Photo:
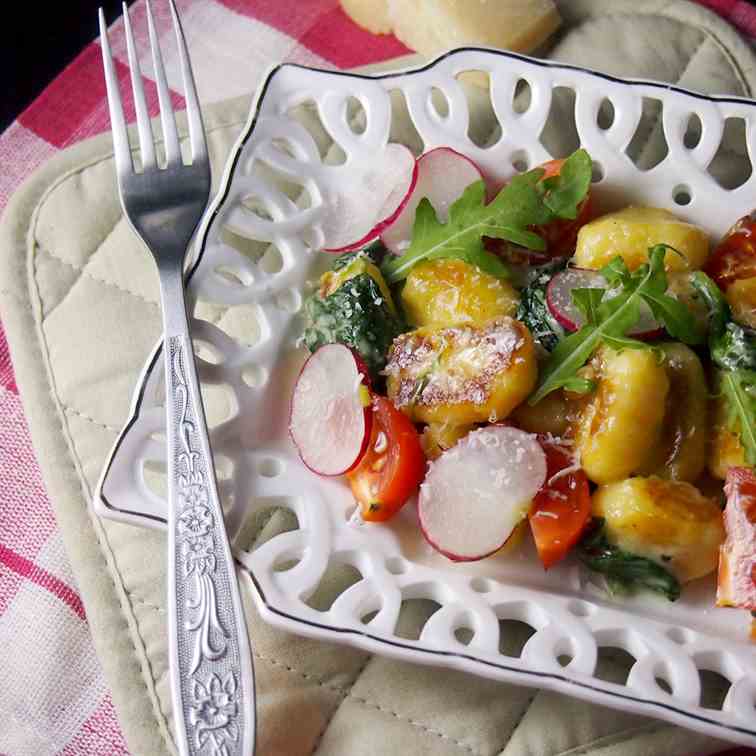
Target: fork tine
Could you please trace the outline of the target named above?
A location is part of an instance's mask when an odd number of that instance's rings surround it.
[[[110,119],[113,135],[114,155],[118,177],[133,170],[133,166],[126,125],[120,93],[118,79],[113,62],[103,8],[99,8],[99,19],[101,46]]]
[[[156,163],[152,129],[146,104],[140,67],[136,52],[128,7],[125,1],[122,6],[127,46],[129,66],[131,71],[132,86],[139,137],[139,143],[142,160],[143,168],[153,168]]]
[[[182,26],[179,18],[174,0],[170,0],[171,13],[176,36],[182,73],[190,139],[193,160],[204,159],[207,155],[207,149],[202,118],[196,91],[195,83]]]
[[[146,0],[148,27],[157,87],[167,164],[182,162],[176,124],[165,75],[162,56],[156,33],[150,0]]]

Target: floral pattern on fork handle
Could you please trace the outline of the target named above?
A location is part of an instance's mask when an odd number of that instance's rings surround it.
[[[230,597],[228,584],[236,578],[221,569],[227,562],[218,551],[222,546],[215,534],[222,526],[222,512],[215,488],[209,450],[204,450],[198,429],[197,397],[193,397],[186,379],[187,344],[183,336],[170,336],[166,342],[166,359],[169,411],[173,414],[168,426],[174,435],[169,444],[173,458],[173,498],[176,507],[173,552],[176,568],[175,635],[178,660],[182,673],[181,690],[189,753],[214,756],[227,756],[238,751],[240,731],[239,681],[234,671],[241,668],[238,636],[227,629],[234,624],[234,608],[231,601],[219,601],[217,587],[222,586],[221,596]]]

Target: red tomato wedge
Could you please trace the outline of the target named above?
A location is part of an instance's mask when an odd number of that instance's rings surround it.
[[[368,447],[358,466],[347,475],[353,493],[360,504],[363,519],[369,521],[384,521],[395,514],[417,490],[425,475],[426,461],[420,442],[420,437],[412,422],[385,397],[374,396],[372,432]]]
[[[589,192],[579,207],[577,216],[574,220],[566,219],[557,219],[535,229],[536,233],[542,237],[546,242],[549,257],[556,257],[569,256],[574,253],[579,229],[591,220],[593,215],[593,209],[592,196]],[[565,159],[554,159],[539,166],[544,170],[543,180],[559,174]]]
[[[738,221],[728,232],[716,247],[703,269],[718,285],[724,291],[735,281],[756,276],[756,219],[746,215]]]
[[[723,517],[726,535],[724,543],[720,548],[717,595],[717,606],[732,606],[756,611],[756,475],[752,468],[740,467],[732,467],[728,470],[725,486],[727,501]]]
[[[534,499],[528,516],[539,557],[544,567],[549,568],[564,558],[581,536],[590,518],[591,512],[591,500],[587,476],[583,470],[575,467],[574,460],[565,448],[554,441],[539,436],[539,440],[546,455],[547,465],[547,480]]]

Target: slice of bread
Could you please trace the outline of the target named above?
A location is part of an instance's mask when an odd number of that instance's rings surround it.
[[[392,28],[388,10],[388,0],[340,0],[343,9],[357,24],[374,34],[391,34]]]
[[[532,51],[546,40],[559,26],[560,18],[553,0],[340,0],[344,9],[356,23],[374,33],[387,33],[391,31],[410,48],[428,57],[434,56],[448,49],[468,44],[477,44],[522,52]]]

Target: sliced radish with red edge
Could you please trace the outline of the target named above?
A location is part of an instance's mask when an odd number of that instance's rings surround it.
[[[382,231],[381,240],[390,251],[400,255],[410,243],[417,207],[424,197],[428,199],[442,222],[447,220],[450,205],[459,198],[467,186],[482,179],[481,172],[471,160],[451,148],[440,147],[426,153],[417,160],[417,180],[411,195],[401,211],[390,225]]]
[[[433,547],[453,561],[475,561],[490,555],[500,549],[527,515],[533,499],[544,483],[547,470],[546,456],[535,435],[510,426],[497,425],[483,428],[469,434],[431,463],[420,491],[418,506],[420,526],[425,537]]]
[[[290,434],[304,464],[315,473],[326,476],[344,475],[358,464],[366,449],[369,441],[373,414],[371,410],[368,371],[361,359],[349,348],[341,344],[329,344],[321,347],[310,356],[301,370],[293,391],[290,414]]]
[[[579,268],[569,268],[556,274],[548,284],[546,292],[547,303],[549,310],[556,320],[568,331],[577,331],[585,322],[585,318],[572,300],[572,290],[582,288],[592,288],[607,289],[607,282],[599,271]],[[663,328],[653,315],[647,303],[642,302],[640,308],[641,315],[637,324],[629,331],[628,336],[640,339],[653,339],[663,335]]]
[[[323,222],[323,230],[325,238],[324,251],[334,253],[342,253],[361,248],[378,237],[402,212],[413,193],[418,173],[417,163],[411,151],[403,145],[390,143],[375,161],[375,169],[360,177],[359,184],[349,183],[341,193],[328,203],[328,210]]]

